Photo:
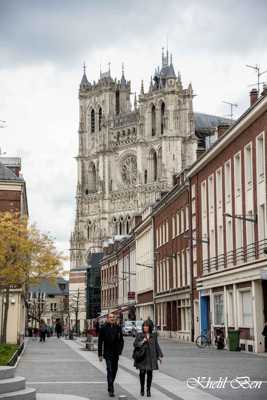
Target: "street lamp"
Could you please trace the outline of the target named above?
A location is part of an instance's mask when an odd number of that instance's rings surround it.
[[[235,219],[239,219],[247,222],[257,223],[257,214],[255,214],[255,216],[250,215],[248,216],[244,215],[246,216],[240,215],[233,215],[229,213],[224,213],[224,216],[227,217]]]

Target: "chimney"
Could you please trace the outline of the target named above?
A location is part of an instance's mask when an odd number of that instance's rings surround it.
[[[227,124],[226,123],[218,125],[217,130],[218,139],[225,133],[230,126],[230,124]]]
[[[256,88],[253,88],[250,93],[250,106],[254,105],[258,99],[258,92]]]

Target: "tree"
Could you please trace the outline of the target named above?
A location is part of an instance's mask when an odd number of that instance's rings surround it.
[[[69,325],[70,323],[71,315],[74,314],[75,320],[75,332],[78,336],[80,330],[79,323],[79,314],[85,312],[85,293],[79,288],[76,290],[70,290],[69,295]]]
[[[46,234],[41,233],[34,224],[30,226],[26,217],[22,217],[17,213],[4,212],[6,213],[0,213],[0,285],[5,299],[4,304],[3,329],[1,337],[1,342],[6,344],[7,324],[8,318],[10,290],[13,288],[23,288],[26,292],[28,286],[39,282],[43,279],[48,279],[55,280],[56,276],[61,272],[63,257],[56,249],[52,239]]]

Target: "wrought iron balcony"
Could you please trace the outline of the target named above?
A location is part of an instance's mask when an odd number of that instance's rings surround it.
[[[257,260],[267,255],[267,239],[263,239],[263,240],[249,244],[246,246],[244,246],[226,253],[221,254],[211,258],[203,260],[202,267],[203,275],[215,273],[216,271],[226,269],[226,268],[237,267],[245,263],[249,262],[253,260]]]

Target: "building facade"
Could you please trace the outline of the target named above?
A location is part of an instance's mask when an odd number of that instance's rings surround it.
[[[63,326],[67,323],[69,311],[69,282],[62,277],[58,277],[55,282],[44,280],[38,284],[30,287],[29,286],[27,302],[28,322],[28,327],[39,327],[40,321],[44,320],[46,324],[52,327],[55,327],[56,321],[60,320]]]
[[[27,198],[26,183],[21,173],[21,159],[16,157],[0,157],[0,212],[14,212],[19,213],[23,216],[28,216],[28,209]],[[7,333],[7,343],[20,343],[24,340],[26,315],[25,304],[25,297],[24,288],[14,286],[10,291],[10,303],[8,312]],[[5,289],[0,287],[0,334],[2,334],[3,325],[4,299]]]
[[[154,296],[156,315],[156,321],[160,335],[167,337],[174,337],[182,341],[190,341],[192,328],[191,315],[191,262],[190,239],[190,219],[189,196],[189,186],[184,180],[184,174],[181,174],[176,185],[155,207],[153,212],[155,239],[154,243],[155,247],[154,251],[156,255],[155,270],[155,292]]]
[[[142,82],[138,103],[135,99],[133,108],[130,101],[131,83],[125,79],[124,70],[120,80],[112,79],[110,71],[101,74],[98,82],[93,84],[88,81],[85,71],[79,89],[80,118],[79,127],[79,153],[77,157],[78,176],[76,200],[77,204],[75,224],[71,239],[71,269],[84,265],[88,252],[101,248],[103,241],[117,234],[121,235],[129,233],[136,215],[140,215],[144,208],[158,199],[162,193],[171,189],[174,175],[195,161],[197,153],[197,137],[195,133],[196,120],[201,121],[198,115],[194,115],[192,106],[193,92],[191,84],[186,88],[183,87],[180,74],[175,74],[172,59],[168,54],[162,54],[162,66],[155,71],[154,78],[150,83],[149,90],[145,92]]]
[[[254,90],[251,94],[251,106],[219,139],[215,145],[193,165],[188,175],[191,182],[192,216],[192,228],[195,233],[197,252],[197,260],[194,264],[193,273],[196,290],[194,291],[195,303],[195,313],[199,316],[201,332],[211,330],[212,335],[220,328],[227,339],[229,330],[236,329],[240,331],[241,350],[260,352],[264,352],[264,341],[261,333],[267,317],[267,278],[266,255],[267,251],[266,200],[266,166],[267,90],[265,89],[258,100]]]
[[[154,247],[153,221],[152,214],[152,206],[148,206],[142,213],[142,219],[136,227],[134,231],[136,246],[136,319],[141,320],[141,319],[145,320],[149,317],[154,321]]]

